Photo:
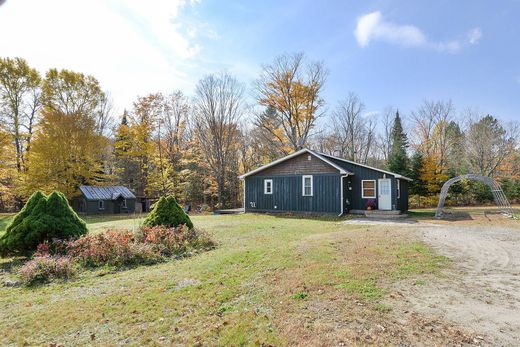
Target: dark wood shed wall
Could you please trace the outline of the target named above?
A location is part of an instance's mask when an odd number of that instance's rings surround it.
[[[341,211],[340,182],[340,174],[313,174],[313,196],[303,196],[302,191],[302,175],[264,175],[264,170],[261,175],[246,177],[245,182],[245,207],[246,211],[269,212],[283,211],[300,212],[309,212],[330,213],[339,214]],[[273,179],[273,194],[264,194],[264,179]]]
[[[127,206],[126,209],[121,207],[118,212],[115,204],[120,202],[109,200],[104,200],[104,209],[99,209],[99,200],[87,200],[82,197],[73,200],[73,207],[75,211],[89,215],[96,214],[104,214],[127,213],[131,213],[135,212],[135,199],[127,199],[126,202]],[[84,210],[82,210],[81,205],[82,204],[81,200],[83,201]]]

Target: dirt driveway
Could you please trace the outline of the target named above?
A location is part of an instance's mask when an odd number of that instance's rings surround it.
[[[420,237],[440,254],[444,255],[451,259],[453,264],[442,276],[418,283],[398,283],[395,289],[399,296],[389,299],[392,305],[401,309],[403,313],[413,312],[451,322],[475,333],[482,345],[520,346],[520,221],[507,220],[500,216],[478,216],[468,221],[427,221],[415,223],[404,223],[399,227],[414,228]],[[387,225],[400,225],[394,222]]]

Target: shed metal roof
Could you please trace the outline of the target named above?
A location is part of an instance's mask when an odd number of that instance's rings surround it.
[[[115,200],[121,197],[128,199],[136,199],[135,195],[126,187],[122,186],[80,186],[79,188],[80,190],[87,200]]]

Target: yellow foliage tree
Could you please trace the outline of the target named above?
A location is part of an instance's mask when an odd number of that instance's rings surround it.
[[[8,132],[4,131],[0,127],[0,210],[5,210],[13,208],[14,198],[14,189],[16,173],[16,162],[14,158],[16,158],[16,153],[11,142],[11,137]]]
[[[439,164],[440,160],[433,155],[430,155],[423,158],[423,166],[420,171],[420,180],[425,183],[425,187],[429,194],[433,195],[439,193],[443,184],[449,178],[444,167]]]
[[[67,114],[60,111],[45,109],[42,113],[42,119],[38,126],[37,132],[29,158],[29,168],[25,177],[24,191],[26,197],[36,190],[47,192],[58,190],[70,198],[74,197],[78,192],[78,185],[98,184],[108,178],[103,170],[102,158],[108,144],[107,139],[96,132],[95,119],[91,116],[80,113]]]
[[[270,108],[275,111],[272,116],[276,117],[268,120],[264,117],[257,118],[257,125],[271,133],[272,137],[280,142],[280,148],[285,151],[286,146],[293,150],[298,150],[305,146],[311,131],[315,125],[315,121],[320,115],[319,110],[324,106],[324,101],[320,96],[327,74],[321,62],[304,63],[304,55],[300,53],[293,55],[284,55],[276,58],[272,64],[265,66],[260,78],[256,83],[259,104]]]

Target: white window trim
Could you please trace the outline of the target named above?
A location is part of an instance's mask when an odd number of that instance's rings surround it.
[[[125,199],[123,199],[123,203],[122,206],[123,208],[127,208],[127,200]]]
[[[313,176],[311,175],[303,175],[302,178],[302,196],[313,196]],[[306,178],[310,178],[310,183],[311,181],[310,187],[311,193],[309,194],[305,194],[305,180]]]
[[[361,183],[361,188],[362,198],[367,199],[375,199],[377,195],[376,189],[376,180],[362,180]],[[374,195],[372,196],[365,196],[364,193],[364,182],[373,182],[374,184]]]
[[[397,198],[400,198],[400,180],[398,179],[396,179],[396,184],[397,194]]]
[[[273,180],[271,179],[265,179],[264,182],[264,194],[272,195],[273,193]],[[269,182],[270,184],[270,192],[268,192],[267,187]]]
[[[98,209],[100,210],[104,210],[105,208],[105,204],[104,200],[98,200]]]

